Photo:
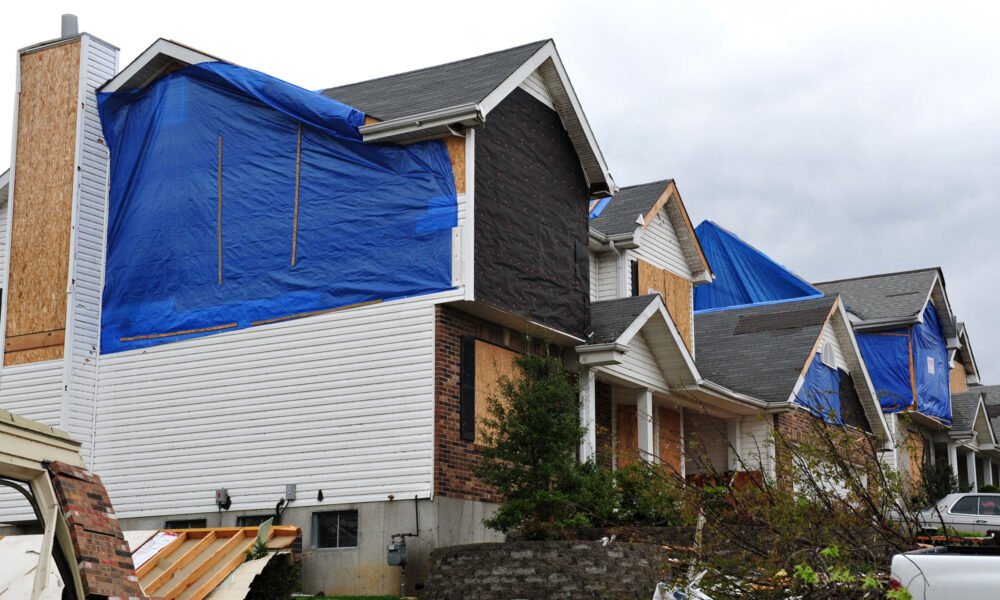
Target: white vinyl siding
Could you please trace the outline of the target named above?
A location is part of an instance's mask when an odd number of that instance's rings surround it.
[[[555,110],[554,104],[548,89],[543,80],[540,73],[537,69],[529,75],[519,86],[523,90],[527,92],[551,109]]]
[[[648,344],[643,333],[639,333],[628,344],[628,351],[620,364],[597,367],[599,371],[603,371],[607,373],[624,379],[655,391],[665,393],[669,392],[669,386],[649,348]]]
[[[850,369],[847,364],[841,347],[831,322],[827,322],[823,329],[821,342],[819,348],[819,352],[833,351],[833,362],[837,368],[849,373]],[[827,357],[823,357],[823,360],[830,362]]]
[[[665,210],[660,210],[651,222],[643,231],[640,238],[638,247],[631,252],[637,257],[654,266],[661,269],[667,269],[676,274],[690,280],[692,274],[684,254],[675,230]]]
[[[596,269],[592,268],[592,273],[596,270],[596,276],[592,276],[591,287],[593,291],[596,287],[596,301],[612,300],[619,298],[618,289],[618,275],[617,270],[618,266],[617,255],[611,251],[596,253],[595,263]]]
[[[592,303],[598,301],[598,260],[599,262],[598,255],[593,251],[589,251],[589,273],[590,281],[589,298]]]
[[[743,462],[748,470],[761,470],[766,477],[774,477],[773,462],[774,446],[770,443],[773,421],[773,416],[752,416],[743,418],[741,422],[741,453]]]
[[[63,368],[63,360],[54,360],[41,362],[5,366],[0,375],[0,408],[20,416],[52,426],[59,426],[61,390],[61,380]]]

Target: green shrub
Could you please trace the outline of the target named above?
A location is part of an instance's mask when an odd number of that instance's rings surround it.
[[[245,600],[273,600],[288,599],[301,586],[301,562],[293,559],[291,554],[279,554],[272,558],[257,577],[253,581]]]
[[[958,491],[959,484],[950,465],[945,461],[938,461],[933,464],[926,463],[921,467],[922,491],[925,501],[928,505],[935,503],[949,494]]]
[[[978,491],[984,493],[1000,493],[1000,487],[990,484],[979,486]]]

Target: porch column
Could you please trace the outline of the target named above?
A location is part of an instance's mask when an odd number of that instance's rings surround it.
[[[654,412],[652,391],[648,389],[640,389],[637,393],[637,409],[638,443],[639,457],[644,460],[648,461],[652,461],[655,455],[654,442],[654,424],[653,420]]]
[[[959,474],[958,460],[957,453],[957,446],[950,442],[947,446],[948,457],[948,461],[952,468],[953,474],[958,480]]]
[[[989,457],[984,457],[983,462],[984,485],[993,485],[994,483],[992,473],[992,459]]]
[[[728,453],[728,470],[733,471],[741,470],[741,468],[745,468],[741,463],[742,452],[741,439],[742,435],[741,430],[741,419],[731,419],[726,422],[727,427]]]
[[[585,431],[580,447],[580,461],[586,461],[594,457],[596,452],[596,375],[594,370],[590,368],[584,368],[580,380],[580,422]]]
[[[975,453],[971,451],[966,455],[966,462],[968,481],[971,487],[970,489],[973,493],[978,490],[978,485],[976,469]]]

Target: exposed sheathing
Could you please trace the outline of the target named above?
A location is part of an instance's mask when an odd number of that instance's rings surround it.
[[[621,404],[617,406],[616,441],[617,467],[621,468],[636,462],[638,454],[638,418],[636,405]]]
[[[477,132],[475,148],[475,288],[476,300],[578,337],[584,337],[589,321],[589,283],[587,206],[589,200],[586,183],[578,158],[557,114],[524,91],[517,89],[488,115],[488,124]]]
[[[466,191],[466,164],[465,155],[466,141],[464,137],[450,136],[445,140],[451,163],[455,182],[456,190],[458,194],[464,194]]]
[[[480,424],[484,418],[488,417],[489,398],[494,397],[500,397],[499,379],[503,376],[512,377],[516,375],[515,359],[519,355],[515,352],[487,342],[476,340],[475,345],[475,393],[476,443],[482,443],[482,428]]]
[[[681,474],[681,440],[680,436],[681,428],[680,411],[660,406],[657,410],[658,422],[658,453],[661,464],[671,473]]]
[[[968,391],[967,379],[967,372],[963,364],[956,361],[953,368],[950,371],[950,389],[951,393],[959,393]]]
[[[76,139],[80,49],[81,43],[77,40],[20,56],[20,87],[14,182],[14,201],[11,228],[10,266],[6,330],[7,337],[61,330],[66,326],[66,291],[68,275]],[[4,365],[19,364],[62,358],[63,346],[44,348],[5,352]]]
[[[665,269],[660,269],[640,259],[638,263],[639,289],[639,294],[656,293],[660,294],[673,321],[690,352],[692,350],[693,338],[691,300],[692,288],[690,280],[675,274]]]

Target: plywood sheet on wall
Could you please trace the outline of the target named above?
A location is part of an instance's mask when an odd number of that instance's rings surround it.
[[[666,307],[689,351],[693,348],[692,311],[692,286],[689,280],[668,270],[658,268],[642,260],[637,260],[637,267],[639,282],[639,294],[649,294],[656,293],[660,294]]]
[[[6,334],[10,337],[64,329],[66,322],[66,291],[68,276],[76,137],[80,50],[80,40],[21,55],[20,62],[21,73],[15,171]],[[15,364],[62,357],[60,346],[5,354],[5,364]]]
[[[476,443],[481,442],[479,422],[488,415],[489,398],[500,396],[499,381],[501,376],[512,377],[516,376],[516,367],[514,362],[518,354],[514,351],[477,339],[475,346],[475,408],[477,425],[476,430]]]
[[[457,136],[450,136],[445,139],[448,152],[450,157],[455,183],[457,193],[462,194],[466,192],[466,138]]]
[[[638,454],[638,434],[637,409],[635,405],[622,404],[617,406],[616,446],[617,460],[617,467],[621,468],[636,462]]]
[[[968,387],[966,379],[967,372],[963,364],[956,361],[949,374],[950,378],[950,389],[951,393],[959,393],[968,391]]]
[[[657,411],[658,423],[658,453],[661,464],[671,473],[681,474],[681,439],[680,435],[681,425],[680,412],[666,407],[659,407]]]

